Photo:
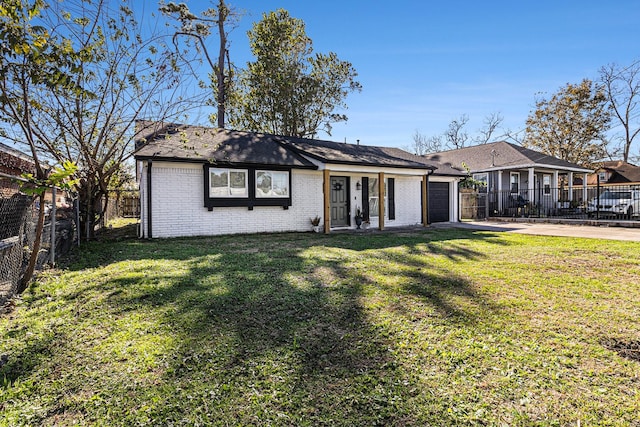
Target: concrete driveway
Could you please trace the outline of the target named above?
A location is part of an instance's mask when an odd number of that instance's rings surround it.
[[[611,227],[604,225],[595,226],[591,225],[575,225],[544,223],[508,222],[478,221],[470,222],[451,223],[432,224],[433,227],[445,226],[472,229],[487,231],[504,232],[508,232],[537,235],[574,237],[634,241],[640,242],[640,228]]]

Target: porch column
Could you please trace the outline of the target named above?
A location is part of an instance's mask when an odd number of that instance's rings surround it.
[[[568,199],[570,202],[573,201],[573,172],[568,172]]]
[[[423,227],[429,227],[428,208],[428,188],[429,174],[425,174],[423,178],[421,185],[422,201],[423,201],[422,206],[422,219]]]
[[[528,171],[528,198],[529,202],[534,203],[535,201],[535,172],[534,168],[529,168]]]
[[[552,187],[553,206],[556,207],[559,200],[559,191],[558,187],[559,187],[558,181],[559,177],[558,170],[554,171],[553,176],[554,187]]]
[[[326,169],[323,172],[323,191],[324,197],[323,206],[324,216],[323,220],[324,224],[324,233],[329,235],[331,221],[330,214],[331,216],[330,207],[330,171]]]
[[[586,173],[584,173],[583,178],[582,204],[586,207],[587,199],[588,195],[587,188],[587,182],[588,174]]]
[[[503,175],[503,171],[499,169],[498,174],[497,191],[498,205],[498,209],[499,215],[502,215],[503,209],[503,198],[502,191]]]
[[[385,181],[384,183],[385,175],[383,171],[378,174],[378,188],[379,198],[378,202],[379,226],[379,230],[384,230],[384,212],[385,190]]]

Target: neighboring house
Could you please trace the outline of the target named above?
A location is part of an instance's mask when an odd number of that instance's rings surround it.
[[[12,177],[19,177],[24,173],[35,173],[35,164],[32,158],[26,154],[0,142],[0,196],[5,197],[9,197],[19,191],[17,183],[10,178]]]
[[[2,143],[0,143],[0,173],[2,173],[14,176],[19,176],[23,173],[35,173],[35,164],[32,157],[20,151]]]
[[[607,186],[640,186],[640,167],[634,165],[623,161],[604,161],[592,174],[588,174],[587,181],[588,186],[596,186],[598,183],[598,177],[600,185]]]
[[[30,156],[18,150],[4,144],[0,142],[0,197],[8,198],[12,195],[20,192],[20,181],[22,174],[36,174],[36,168],[34,159]],[[56,195],[56,202],[57,206],[66,206],[67,191],[59,191]],[[45,193],[45,202],[49,207],[52,203],[52,191],[48,189]],[[50,168],[49,164],[43,164],[46,173]]]
[[[457,217],[457,183],[464,175],[463,171],[439,165],[396,148],[377,147],[191,126],[140,122],[135,155],[141,194],[141,236],[146,237],[164,237],[288,231],[307,231],[311,229],[311,217],[320,216],[325,233],[339,229],[355,228],[355,215],[359,209],[372,228],[406,226],[441,221],[455,221]]]
[[[560,206],[558,202],[580,204],[587,200],[586,187],[581,187],[579,191],[573,191],[574,175],[581,175],[584,181],[592,170],[539,152],[506,142],[496,142],[426,155],[428,160],[448,164],[456,168],[467,168],[476,180],[486,183],[484,190],[488,196],[488,210],[491,215],[512,215],[519,209],[526,207],[549,211]]]

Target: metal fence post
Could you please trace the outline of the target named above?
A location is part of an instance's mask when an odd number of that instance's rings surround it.
[[[78,248],[80,245],[80,240],[81,242],[80,235],[81,231],[80,226],[80,222],[79,201],[79,195],[75,195],[73,202],[75,213],[76,235],[77,243],[76,241]]]
[[[50,264],[52,267],[55,266],[55,257],[56,235],[56,199],[57,193],[55,185],[52,189],[52,204],[50,212],[50,230],[51,234],[50,241]]]
[[[600,206],[600,177],[598,173],[597,175],[597,197],[596,216],[596,220],[599,220]]]

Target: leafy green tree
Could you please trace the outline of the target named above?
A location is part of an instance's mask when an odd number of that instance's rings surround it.
[[[345,100],[350,92],[361,90],[361,85],[355,80],[357,74],[351,63],[339,59],[335,53],[323,54],[313,54],[312,42],[305,32],[305,25],[302,20],[291,17],[285,9],[263,14],[262,20],[254,25],[248,33],[251,49],[256,61],[247,63],[247,69],[242,73],[239,84],[240,92],[234,100],[234,108],[230,117],[230,123],[234,128],[298,137],[313,137],[322,129],[330,135],[332,123],[347,121],[347,116],[336,111],[347,108]]]
[[[7,0],[0,9],[2,21],[1,33],[6,43],[2,43],[2,74],[0,78],[0,120],[5,123],[4,136],[18,143],[27,142],[35,159],[42,157],[59,164],[69,161],[79,166],[72,177],[78,180],[75,189],[79,196],[81,234],[88,238],[93,238],[95,225],[101,218],[108,202],[107,195],[114,176],[122,171],[121,164],[131,157],[135,122],[142,117],[161,120],[178,110],[179,64],[174,55],[165,48],[163,35],[143,32],[126,0],[115,2],[80,0],[46,3],[41,0]],[[44,178],[43,171],[37,170],[37,179]]]
[[[22,190],[39,201],[39,208],[35,231],[35,240],[26,269],[17,288],[19,293],[25,290],[32,277],[39,252],[44,223],[45,191],[52,186],[63,186],[68,177],[76,171],[76,165],[70,162],[65,162],[62,169],[51,172],[43,160],[37,147],[41,140],[49,136],[38,130],[38,115],[31,112],[39,105],[39,99],[30,95],[37,92],[37,88],[45,88],[57,94],[81,91],[71,78],[77,70],[76,60],[77,55],[64,40],[52,36],[47,28],[34,22],[46,6],[45,1],[37,0],[32,2],[17,0],[5,0],[0,8],[0,53],[2,58],[0,65],[0,120],[16,128],[23,142],[29,147],[35,166],[35,174],[25,175],[27,183]],[[7,137],[6,129],[0,131],[1,136]]]
[[[605,134],[609,127],[610,115],[607,105],[607,99],[602,89],[594,84],[590,80],[586,79],[577,85],[567,84],[549,99],[540,99],[536,101],[536,110],[530,114],[526,122],[526,133],[523,145],[567,161],[583,165],[591,165],[605,156],[607,143]]]

